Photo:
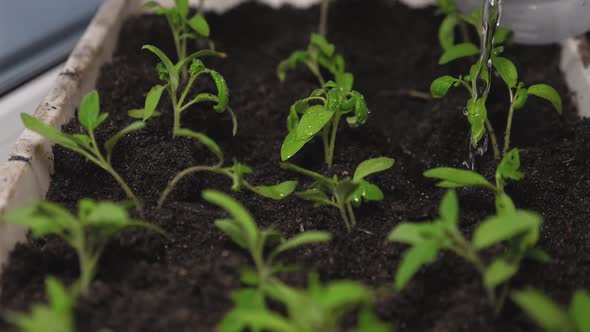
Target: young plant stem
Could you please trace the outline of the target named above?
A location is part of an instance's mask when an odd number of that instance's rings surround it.
[[[331,134],[328,149],[328,151],[326,155],[326,162],[329,168],[331,168],[333,164],[334,151],[336,142],[336,139],[339,121],[340,121],[341,115],[338,111],[332,120]]]
[[[341,202],[338,206],[341,217],[345,224],[346,228],[349,233],[352,229],[351,221],[349,219],[347,213],[346,207]]]
[[[357,223],[353,208],[351,203],[346,203],[346,205],[350,218],[351,225],[354,227]]]
[[[326,37],[327,33],[328,18],[328,14],[330,2],[330,0],[323,0],[321,7],[320,21],[319,28],[319,34],[323,36],[324,37]]]
[[[494,155],[494,159],[498,162],[501,160],[501,156],[497,138],[494,130],[489,119],[486,119],[485,126],[491,141]]]
[[[514,110],[514,94],[511,89],[509,89],[510,95],[510,106],[505,133],[504,146],[502,156],[505,156],[508,152],[510,147],[511,131],[512,124],[513,120]]]

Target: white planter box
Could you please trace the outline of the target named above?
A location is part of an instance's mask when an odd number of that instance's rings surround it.
[[[46,123],[58,128],[70,121],[82,97],[94,88],[101,66],[109,61],[114,51],[121,26],[127,17],[138,13],[142,0],[106,0],[68,60],[49,94],[37,109],[35,116]],[[49,187],[53,168],[53,158],[51,144],[45,138],[25,129],[10,154],[12,160],[0,163],[0,216],[7,211],[27,204],[46,195]],[[580,114],[590,117],[590,48],[587,41],[581,38],[569,40],[563,43],[562,66],[566,80],[570,88],[577,96]],[[4,264],[16,243],[25,240],[26,234],[25,230],[16,226],[6,224],[0,220],[0,265]],[[273,0],[264,0],[269,3]]]

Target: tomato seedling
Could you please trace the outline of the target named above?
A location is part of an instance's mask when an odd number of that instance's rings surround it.
[[[364,201],[380,201],[384,199],[384,194],[378,186],[368,182],[365,178],[373,174],[385,171],[393,167],[395,160],[387,157],[381,157],[364,161],[356,168],[353,178],[347,177],[339,180],[336,175],[330,178],[290,163],[281,163],[281,168],[293,171],[315,180],[305,191],[294,194],[300,198],[314,203],[314,207],[327,206],[331,206],[337,208],[349,233],[357,223],[353,207],[358,207]]]
[[[276,262],[277,257],[285,252],[310,244],[325,242],[331,240],[331,233],[316,231],[307,231],[287,240],[277,231],[273,229],[261,230],[248,210],[239,202],[227,195],[218,191],[208,190],[203,192],[203,199],[222,208],[231,215],[231,219],[219,219],[215,221],[215,225],[231,239],[238,246],[248,251],[254,263],[255,270],[245,270],[242,274],[242,281],[250,285],[256,285],[263,287],[273,280],[276,274],[292,270],[292,268]]]
[[[158,15],[166,17],[167,21],[172,33],[177,54],[178,61],[184,60],[187,56],[187,40],[192,39],[202,42],[205,42],[209,44],[210,49],[214,50],[214,45],[210,38],[210,27],[207,21],[202,14],[201,11],[190,18],[189,0],[175,0],[175,5],[169,8],[163,7],[156,1],[149,1],[143,5],[143,9],[151,11]],[[182,78],[186,78],[186,71],[182,69]]]
[[[538,291],[533,289],[528,289],[519,291],[513,291],[511,295],[512,300],[531,318],[542,328],[548,332],[590,332],[590,295],[589,291],[583,290],[576,291],[568,308],[563,308],[545,295]]]
[[[327,82],[322,89],[315,90],[310,96],[298,101],[291,107],[287,122],[289,132],[281,147],[281,158],[284,162],[292,157],[316,136],[321,136],[324,149],[324,158],[328,167],[332,167],[337,135],[341,118],[346,116],[346,120],[349,126],[358,127],[366,122],[369,112],[362,94],[354,90],[350,90],[351,86],[343,87],[333,82]]]
[[[500,311],[508,291],[508,281],[517,273],[524,258],[529,257],[545,262],[551,260],[545,252],[535,247],[538,241],[541,225],[543,221],[541,216],[534,213],[522,210],[517,210],[510,214],[500,215],[490,217],[481,222],[475,230],[472,240],[468,241],[460,231],[458,227],[459,217],[459,206],[457,197],[455,192],[451,190],[444,196],[440,205],[440,218],[430,222],[402,222],[388,235],[388,240],[407,244],[411,246],[402,259],[397,271],[395,284],[397,289],[403,289],[422,266],[433,263],[436,259],[439,252],[443,250],[451,251],[473,265],[481,276],[483,285],[487,292],[488,297],[496,312]],[[503,255],[493,258],[490,263],[486,263],[482,256],[481,251],[500,244],[507,244],[508,248]],[[499,297],[496,289],[502,286]]]
[[[117,182],[139,210],[141,210],[141,203],[127,184],[112,166],[112,155],[115,147],[120,140],[128,134],[144,128],[145,124],[140,121],[131,124],[117,133],[104,143],[104,148],[106,155],[101,151],[95,137],[95,131],[108,117],[108,113],[100,113],[100,107],[99,96],[97,92],[93,91],[85,96],[81,102],[78,114],[78,119],[80,123],[86,130],[88,134],[67,134],[60,131],[25,113],[20,114],[23,123],[26,128],[65,148],[73,151],[83,156],[90,161],[109,173]]]
[[[344,332],[343,321],[344,317],[351,313],[358,312],[356,327],[350,331],[361,332],[391,332],[390,327],[385,323],[380,321],[372,310],[373,296],[372,292],[360,283],[351,281],[334,281],[322,286],[317,275],[311,274],[308,289],[296,289],[277,281],[272,282],[260,289],[243,289],[232,292],[234,307],[225,317],[216,330],[222,332],[259,331],[294,332]],[[266,305],[266,297],[282,305],[287,310],[283,311]]]
[[[100,257],[108,242],[117,234],[129,228],[136,227],[144,228],[166,235],[159,227],[142,221],[131,219],[125,207],[111,202],[98,202],[88,199],[84,199],[79,202],[78,215],[73,215],[66,209],[57,204],[46,201],[40,201],[32,206],[14,210],[4,215],[4,219],[9,223],[23,226],[30,230],[33,237],[38,238],[50,235],[55,235],[62,239],[75,249],[79,259],[80,277],[74,287],[75,294],[81,293],[86,294],[95,275]]]
[[[228,111],[231,116],[233,124],[233,135],[237,130],[237,121],[235,115],[229,105],[229,92],[226,81],[221,74],[214,70],[207,68],[199,58],[210,56],[223,58],[226,54],[208,50],[204,50],[194,53],[175,64],[162,51],[156,47],[151,45],[144,45],[143,48],[155,54],[161,61],[156,68],[158,72],[160,80],[165,81],[164,85],[159,84],[153,87],[149,92],[146,98],[144,109],[139,112],[136,110],[130,111],[130,115],[140,113],[143,120],[146,121],[154,115],[162,94],[165,89],[171,100],[174,113],[173,135],[176,136],[181,128],[181,114],[190,107],[198,103],[211,102],[216,104],[212,107],[216,112],[221,113]],[[217,95],[209,93],[199,93],[195,96],[189,97],[193,86],[196,81],[202,75],[209,75],[214,82],[217,90]],[[188,83],[181,90],[179,79],[179,74],[190,62]]]
[[[170,181],[160,197],[157,206],[162,207],[167,198],[179,182],[191,174],[205,172],[213,173],[223,175],[231,179],[233,183],[231,189],[238,193],[243,187],[261,196],[275,200],[281,200],[290,195],[295,189],[297,185],[297,181],[286,181],[274,186],[256,186],[252,185],[244,179],[244,175],[252,174],[253,170],[249,166],[242,164],[234,160],[233,166],[223,167],[225,159],[224,155],[220,147],[214,140],[203,134],[186,129],[181,129],[177,134],[180,136],[196,139],[207,147],[218,158],[218,162],[212,166],[201,165],[188,168],[179,173]]]

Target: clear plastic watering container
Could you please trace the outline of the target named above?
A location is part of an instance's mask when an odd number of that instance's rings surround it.
[[[503,10],[501,20],[501,25],[515,31],[515,42],[526,44],[544,44],[558,42],[581,34],[590,30],[590,0],[502,0]],[[456,0],[457,6],[465,13],[469,14],[474,10],[482,7],[482,0]]]

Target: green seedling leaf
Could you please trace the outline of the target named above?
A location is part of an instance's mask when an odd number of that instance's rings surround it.
[[[512,61],[506,58],[500,57],[493,57],[492,60],[493,65],[496,69],[501,77],[509,88],[513,88],[517,85],[518,81],[518,73],[516,68]]]
[[[128,116],[134,119],[142,120],[143,121],[145,109],[134,109],[128,111]],[[162,114],[159,112],[158,111],[154,111],[150,118],[160,117]]]
[[[249,244],[247,239],[244,238],[242,230],[233,220],[229,219],[219,219],[215,221],[215,226],[223,232],[235,243],[239,246],[244,249],[248,249]]]
[[[563,111],[563,106],[561,97],[557,91],[552,87],[546,84],[539,84],[528,87],[528,94],[536,96],[544,99],[550,102],[560,115]]]
[[[528,99],[528,90],[524,88],[519,88],[516,93],[515,98],[515,102],[514,100],[513,106],[515,110],[522,109],[525,105]]]
[[[107,159],[109,163],[111,159],[114,148],[116,145],[122,138],[131,133],[142,129],[145,127],[145,123],[141,121],[138,121],[131,124],[115,134],[114,136],[107,140],[104,146],[107,153]]]
[[[345,180],[338,182],[335,187],[334,193],[337,198],[341,200],[346,202],[350,201],[353,194],[358,188],[359,184],[349,180]]]
[[[534,213],[526,211],[518,211],[511,215],[506,215],[490,217],[485,220],[479,225],[474,234],[473,241],[474,247],[478,249],[484,249],[499,243],[513,238],[517,236],[539,228],[542,222],[542,218],[538,215]]]
[[[149,92],[146,98],[143,113],[143,121],[146,121],[151,118],[154,114],[157,106],[161,98],[162,92],[164,91],[165,87],[161,85],[155,85]]]
[[[170,59],[158,48],[154,46],[150,45],[144,45],[141,49],[146,49],[153,53],[161,60],[165,67],[170,81],[170,85],[175,92],[179,85],[179,73]]]
[[[330,233],[317,231],[308,231],[292,238],[281,244],[273,251],[272,256],[274,257],[286,251],[292,250],[309,244],[317,243],[326,242],[330,241],[332,237]]]
[[[455,29],[458,24],[460,24],[460,21],[458,17],[454,15],[446,16],[441,24],[438,32],[438,36],[439,42],[444,51],[451,49],[455,44]]]
[[[430,89],[431,95],[435,98],[441,98],[445,96],[448,92],[451,86],[455,86],[462,81],[446,74],[445,76],[440,77],[434,81],[431,85]]]
[[[497,259],[486,269],[484,277],[484,286],[487,288],[494,288],[507,281],[511,279],[515,275],[518,270],[518,265],[510,264],[502,259]]]
[[[399,224],[388,236],[388,241],[393,242],[398,242],[407,244],[412,245],[416,245],[429,239],[437,237],[441,230],[434,224],[429,222],[417,223],[409,223],[405,222]]]
[[[335,112],[327,109],[320,105],[314,105],[308,109],[302,117],[296,129],[297,135],[297,140],[308,141],[325,127],[326,125],[331,119],[334,116]]]
[[[382,201],[384,198],[384,194],[381,189],[377,186],[364,180],[359,181],[354,181],[359,183],[359,187],[357,189],[352,195],[351,199],[356,208],[361,205],[363,199],[366,201]]]
[[[342,73],[344,74],[338,76],[337,79],[337,83],[338,87],[347,92],[351,91],[353,89],[354,83],[354,75],[351,73]]]
[[[67,135],[62,133],[58,130],[52,127],[45,124],[31,115],[22,112],[21,117],[23,123],[26,128],[42,136],[51,141],[64,147],[75,151],[79,151],[76,141]]]
[[[188,16],[189,10],[189,0],[175,0],[175,7],[178,11],[182,18],[186,18]]]
[[[422,241],[415,244],[403,257],[396,274],[395,286],[397,290],[403,289],[417,272],[419,271],[422,266],[433,263],[436,258],[439,249],[438,244],[434,241]]]
[[[553,261],[551,257],[548,253],[541,249],[537,248],[529,249],[526,253],[526,257],[532,260],[536,261],[540,263],[547,264],[551,263]]]
[[[211,50],[201,50],[199,51],[194,53],[181,60],[175,65],[174,66],[175,72],[179,72],[186,66],[190,63],[191,63],[196,59],[202,58],[205,57],[211,57],[224,58],[228,56],[224,53]]]
[[[229,102],[229,95],[227,85],[225,79],[218,72],[214,71],[209,71],[209,73],[213,79],[215,83],[218,93],[218,103],[213,108],[218,112],[223,112],[226,108]]]
[[[309,201],[314,202],[316,207],[328,205],[332,205],[333,203],[327,195],[323,192],[318,189],[311,189],[305,191],[296,193],[296,196],[301,199]]]
[[[310,40],[312,45],[316,46],[323,54],[329,57],[330,57],[334,54],[335,50],[335,46],[327,41],[323,36],[319,34],[313,33]]]
[[[298,182],[296,181],[287,181],[280,184],[273,186],[257,186],[252,189],[254,192],[264,197],[276,200],[280,200],[288,196],[297,188]]]
[[[521,165],[519,155],[519,150],[516,148],[514,148],[505,155],[497,169],[498,174],[503,178],[507,179],[511,179],[517,181],[524,179],[524,174],[519,170]]]
[[[98,93],[96,91],[92,91],[83,98],[80,105],[80,109],[78,115],[80,123],[90,132],[94,131],[106,117],[102,118],[99,118],[100,106]]]
[[[226,194],[212,190],[207,190],[202,193],[203,199],[222,208],[232,215],[234,221],[238,226],[243,234],[245,241],[243,241],[249,248],[253,248],[256,244],[260,236],[259,233],[258,228],[253,218],[243,205]]]
[[[581,332],[590,332],[590,315],[587,313],[590,313],[590,293],[584,290],[576,291],[570,307],[570,315],[573,319],[577,328]]]
[[[358,166],[355,172],[353,177],[353,181],[357,182],[372,174],[379,173],[392,168],[395,163],[394,159],[386,157],[377,158],[366,160],[362,162]]]
[[[188,22],[189,26],[198,34],[203,37],[208,38],[210,35],[210,28],[208,23],[203,16],[197,14],[197,15],[193,16]]]
[[[480,53],[479,47],[474,44],[470,43],[463,43],[457,44],[452,46],[445,50],[445,51],[439,60],[439,64],[446,64],[460,58],[477,55]]]
[[[482,176],[475,172],[466,170],[451,168],[437,168],[425,172],[423,176],[430,178],[441,180],[438,185],[444,187],[450,188],[467,187],[481,187],[496,191],[496,187],[489,182]]]
[[[494,45],[497,45],[504,44],[509,41],[513,34],[512,30],[506,28],[500,27],[498,27],[495,34],[494,39]]]
[[[286,161],[296,154],[301,148],[310,141],[314,137],[312,137],[307,140],[299,140],[297,137],[297,130],[292,130],[287,136],[284,141],[281,148],[281,157],[282,161]]]
[[[504,193],[501,194],[497,195],[496,194],[495,201],[496,209],[499,215],[508,215],[512,214],[516,212],[516,208],[514,203],[510,197]]]
[[[511,296],[512,300],[538,324],[547,331],[576,331],[566,311],[561,308],[540,292],[531,289],[531,290],[516,291],[512,292]]]

